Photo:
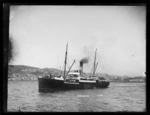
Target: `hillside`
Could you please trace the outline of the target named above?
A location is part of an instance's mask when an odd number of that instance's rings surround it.
[[[11,80],[37,80],[38,76],[39,76],[45,73],[46,72],[51,73],[53,75],[60,75],[62,71],[57,69],[51,68],[45,68],[43,69],[35,67],[28,66],[22,65],[9,65],[8,68],[8,79]]]
[[[28,66],[22,65],[9,65],[8,70],[8,79],[11,80],[37,80],[38,76],[40,76],[46,72],[47,72],[53,75],[54,76],[61,75],[62,73],[62,71],[58,69],[54,68],[40,68]],[[103,77],[111,81],[113,81],[122,82],[120,81],[127,82],[133,81],[138,82],[144,82],[146,81],[146,77],[140,76],[131,77],[129,76],[121,76],[113,75],[102,73],[96,73],[95,75],[98,77]],[[89,73],[85,73],[85,76],[89,76],[91,74]]]

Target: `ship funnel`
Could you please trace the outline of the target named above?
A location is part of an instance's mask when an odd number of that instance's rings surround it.
[[[86,58],[82,58],[80,61],[80,65],[79,70],[81,76],[83,76],[83,63],[88,63],[89,59],[88,57],[84,57]]]
[[[84,62],[80,61],[80,70],[79,71],[81,76],[83,76],[83,63]]]

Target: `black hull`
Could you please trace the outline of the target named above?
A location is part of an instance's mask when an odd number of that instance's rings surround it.
[[[82,82],[76,83],[66,83],[62,80],[58,80],[45,78],[38,78],[39,87],[39,91],[47,91],[51,90],[49,91],[53,90],[51,91],[56,90],[64,90],[79,89],[85,89],[100,88],[107,88],[109,86],[109,82],[107,81],[99,81],[98,83],[98,81],[95,83]]]

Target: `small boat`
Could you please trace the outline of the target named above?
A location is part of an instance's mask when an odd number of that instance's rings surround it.
[[[83,58],[80,62],[79,72],[78,70],[71,70],[72,67],[75,62],[75,59],[73,62],[71,66],[68,71],[66,71],[67,57],[68,44],[67,43],[66,49],[64,65],[64,68],[63,75],[57,76],[53,76],[50,74],[46,73],[45,75],[41,76],[38,77],[38,79],[39,91],[43,91],[56,90],[63,90],[80,89],[84,89],[101,88],[107,88],[109,86],[110,82],[104,78],[102,79],[100,79],[100,77],[95,76],[95,74],[98,63],[96,65],[96,53],[95,51],[95,56],[93,72],[90,73],[92,74],[87,77],[86,78],[83,74],[83,66],[84,62]]]

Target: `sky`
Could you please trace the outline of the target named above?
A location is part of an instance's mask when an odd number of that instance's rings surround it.
[[[145,75],[146,69],[146,6],[53,6],[55,5],[50,6],[22,5],[12,5],[10,8],[9,36],[12,38],[14,47],[15,53],[13,60],[11,60],[10,64],[19,65],[25,65],[42,68],[52,68],[63,69],[64,65],[66,45],[68,41],[68,50],[67,69],[70,67],[74,60],[76,60],[75,64],[73,65],[72,69],[79,69],[79,62],[82,58],[87,57],[89,58],[89,62],[85,64],[83,68],[84,72],[91,72],[93,67],[95,51],[97,48],[97,53],[96,62],[98,62],[98,66],[96,72],[103,73],[119,75],[126,75],[130,76]]]

